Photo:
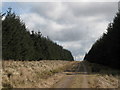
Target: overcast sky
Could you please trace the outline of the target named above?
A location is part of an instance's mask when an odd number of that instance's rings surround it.
[[[60,45],[61,45],[66,49],[67,49],[71,51],[73,56],[76,57],[76,60],[82,60],[86,52],[88,52],[94,42],[105,32],[108,25],[113,19],[117,11],[118,6],[117,3],[118,2],[35,2],[29,3],[31,2],[11,2],[5,3],[6,2],[2,3],[2,12],[5,12],[9,6],[13,8],[13,12],[14,10],[18,16],[19,14],[21,18],[26,24],[27,28],[31,31],[31,30],[35,30],[36,32],[41,31],[44,37],[45,36],[49,36],[50,39],[56,42]]]

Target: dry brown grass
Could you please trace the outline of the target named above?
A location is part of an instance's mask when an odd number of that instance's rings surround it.
[[[92,75],[93,75],[95,76],[91,78],[89,82],[91,82],[91,88],[116,88],[120,87],[119,85],[120,83],[119,84],[120,78],[120,70],[113,69],[109,67],[97,64],[92,63],[85,61],[84,60],[84,64],[86,64],[88,72]]]
[[[22,88],[39,88],[48,87],[44,85],[48,82],[45,82],[46,79],[51,76],[51,77],[56,73],[60,72],[64,70],[70,65],[74,62],[66,61],[54,60],[50,61],[46,60],[41,60],[43,61],[3,61],[3,71],[2,80],[3,78],[2,83],[3,87],[7,87]],[[58,76],[54,76],[57,78],[58,78]]]

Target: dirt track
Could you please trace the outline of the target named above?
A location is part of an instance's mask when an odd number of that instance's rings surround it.
[[[113,82],[109,81],[111,80],[105,80],[107,79],[103,77],[103,76],[95,74],[90,73],[88,69],[88,67],[86,67],[86,65],[82,62],[79,63],[79,65],[78,63],[75,71],[69,71],[62,73],[66,75],[60,80],[58,80],[60,81],[56,83],[51,87],[54,88],[117,88],[118,86],[118,82],[117,80]],[[115,84],[112,83],[117,83]]]
[[[47,61],[43,60],[45,61],[30,61],[32,62],[26,61],[4,61],[3,66],[4,66],[3,70],[2,83],[3,87],[8,88],[6,87],[21,88],[115,88],[119,87],[118,80],[120,80],[120,76],[116,74],[114,74],[118,72],[114,70],[110,68],[110,69],[107,68],[100,65],[91,63],[86,61],[80,61],[82,62],[76,61],[71,61],[73,62],[65,61]],[[114,75],[110,74],[107,74],[107,72],[113,72]],[[98,70],[97,72],[95,71]],[[103,72],[105,73],[100,73]],[[100,69],[102,70],[99,70]]]
[[[80,64],[79,62],[78,68],[76,68],[75,72],[65,72],[66,75],[61,79],[63,80],[61,80],[57,83],[54,85],[53,84],[53,88],[89,88],[87,79],[85,74],[87,74],[87,71],[85,65],[81,62]],[[76,79],[80,79],[78,78],[82,79],[79,81],[81,81],[81,85],[78,86],[76,83]],[[81,68],[82,66],[82,70]]]

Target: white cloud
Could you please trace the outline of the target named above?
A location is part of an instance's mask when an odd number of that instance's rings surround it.
[[[78,55],[74,57],[74,59],[79,61],[80,59],[80,61],[83,60],[83,59],[85,55]]]
[[[35,28],[36,28],[36,24],[39,25],[37,24],[42,25],[43,25],[47,24],[46,20],[39,15],[35,13],[31,13],[27,14],[23,14],[19,16],[25,21],[27,26],[31,29],[32,27],[32,29]]]
[[[65,10],[66,12],[66,7],[61,3],[54,3],[54,5],[53,10],[52,10],[48,12],[47,13],[48,16],[53,19],[57,19],[61,17],[62,13],[63,15]]]
[[[65,48],[71,51],[74,57],[76,57],[77,60],[83,59],[84,56],[86,52],[88,52],[94,42],[100,37],[107,27],[108,23],[112,21],[113,17],[115,14],[117,10],[117,3],[94,3],[73,3],[59,2],[55,3],[50,3],[46,2],[48,3],[36,3],[20,4],[22,5],[30,7],[31,6],[29,13],[25,14],[22,14],[21,17],[25,22],[28,27],[28,28],[41,31],[43,35],[48,36],[53,40],[57,42]]]

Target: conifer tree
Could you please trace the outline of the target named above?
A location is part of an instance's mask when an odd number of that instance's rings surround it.
[[[102,37],[95,42],[92,47],[89,51],[88,54],[85,55],[84,60],[88,60],[88,61],[101,64],[106,65],[111,67],[120,69],[119,63],[120,57],[119,53],[120,51],[120,10],[119,10],[115,17],[113,21],[114,22],[109,24],[107,29],[107,33],[104,33]]]
[[[21,21],[20,17],[16,15],[16,14],[12,12],[11,8],[10,7],[5,16],[5,18],[2,22],[2,53],[2,58],[5,60],[73,60],[73,58],[71,52],[63,49],[62,47],[55,43],[51,40],[50,39],[43,36],[42,36],[41,32],[35,33],[37,32],[32,31],[32,34],[30,34],[29,30],[26,29],[26,27],[25,23]],[[65,55],[62,54],[64,53]]]

